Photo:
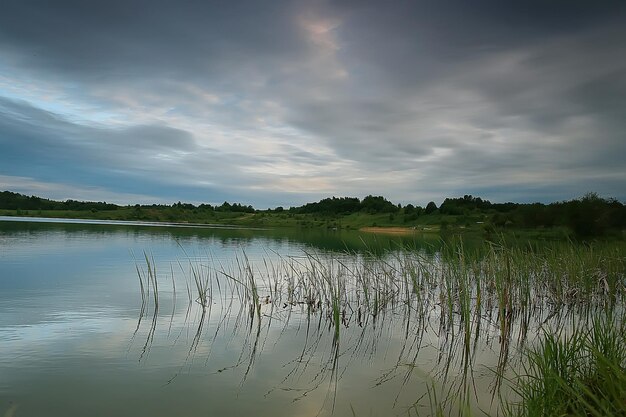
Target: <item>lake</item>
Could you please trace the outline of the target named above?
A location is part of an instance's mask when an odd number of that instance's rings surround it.
[[[348,231],[265,230],[186,227],[162,227],[151,225],[0,218],[0,416],[170,416],[174,415],[273,416],[376,416],[429,414],[432,395],[464,395],[473,408],[494,411],[499,403],[493,394],[498,382],[495,373],[503,364],[503,350],[513,352],[528,329],[528,322],[512,321],[507,331],[513,342],[505,344],[497,307],[483,306],[477,321],[464,316],[462,300],[447,310],[444,293],[428,279],[444,272],[439,238],[389,237]],[[536,310],[537,320],[552,319],[551,312]],[[455,300],[465,291],[455,287]],[[474,292],[467,298],[476,301]]]

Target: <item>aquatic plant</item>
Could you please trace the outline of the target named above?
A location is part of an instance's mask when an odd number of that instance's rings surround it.
[[[385,340],[401,344],[396,365],[382,373],[376,384],[400,377],[402,390],[409,390],[422,350],[435,351],[437,359],[427,374],[431,382],[421,398],[409,407],[409,412],[424,416],[424,401],[430,401],[425,415],[470,415],[477,410],[487,414],[499,411],[508,416],[529,416],[541,414],[522,414],[522,409],[535,409],[528,404],[554,401],[537,399],[543,391],[561,399],[566,385],[585,394],[574,398],[578,405],[566,409],[572,414],[586,415],[588,409],[619,412],[617,399],[623,398],[623,391],[604,394],[610,387],[600,383],[605,380],[624,381],[624,321],[624,298],[626,294],[626,259],[621,250],[609,246],[557,245],[549,247],[511,246],[490,243],[470,250],[459,241],[448,245],[433,255],[418,251],[401,249],[382,254],[328,253],[305,252],[296,256],[282,257],[275,253],[255,263],[244,253],[236,257],[233,264],[223,265],[210,258],[189,257],[186,281],[191,306],[190,286],[196,289],[195,300],[200,309],[189,354],[201,343],[204,323],[209,320],[211,303],[216,301],[223,311],[212,337],[231,323],[233,334],[248,328],[236,366],[245,364],[244,381],[261,353],[271,326],[282,325],[279,339],[291,325],[307,330],[301,354],[287,363],[284,383],[290,382],[323,356],[321,368],[310,382],[311,387],[299,390],[303,396],[328,382],[329,392],[335,392],[342,375],[354,358],[371,356]],[[158,290],[154,260],[145,255],[146,269],[138,268],[142,301],[150,298],[150,290]],[[477,370],[489,373],[493,380],[490,400],[477,392],[475,380]],[[557,374],[561,380],[552,377],[553,369],[563,369],[570,357],[584,373],[575,375]],[[484,350],[494,351],[497,362],[494,367],[486,370],[479,357]],[[385,333],[400,321],[405,332],[399,337]],[[536,385],[543,379],[553,385]],[[516,374],[515,369],[524,369],[526,373]],[[537,409],[548,410],[541,403]],[[517,397],[520,407],[512,403]],[[345,331],[353,327],[360,331]]]
[[[619,323],[610,315],[595,318],[571,329],[564,328],[558,331],[545,330],[538,345],[527,352],[523,371],[515,385],[515,390],[522,400],[515,404],[505,404],[506,415],[517,417],[552,416],[626,416],[626,329],[623,322]]]

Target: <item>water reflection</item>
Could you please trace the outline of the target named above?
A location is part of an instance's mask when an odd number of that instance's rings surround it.
[[[161,239],[167,241],[178,241],[184,245],[209,240],[224,247],[235,248],[250,246],[262,246],[257,244],[259,240],[270,248],[290,243],[318,250],[382,253],[389,250],[408,247],[432,252],[436,252],[442,247],[443,243],[439,235],[425,235],[419,234],[404,236],[400,235],[394,236],[343,230],[319,229],[267,229],[219,227],[196,227],[156,224],[146,225],[139,222],[118,222],[92,221],[61,219],[54,223],[50,223],[43,219],[33,222],[31,218],[22,218],[0,217],[0,246],[6,246],[13,239],[29,239],[34,243],[43,235],[57,234],[65,239],[78,240],[88,238],[95,238],[99,240],[112,237],[137,239],[152,242]]]
[[[527,258],[493,247],[487,255],[465,260],[468,251],[449,250],[434,243],[321,232],[280,235],[277,231],[189,230],[75,224],[0,224],[0,415],[30,416],[49,415],[257,415],[429,415],[432,396],[449,403],[451,410],[465,407],[496,411],[500,395],[509,395],[506,380],[519,365],[520,352],[545,328],[565,328],[620,303],[624,294],[612,292],[613,277],[603,273],[590,279],[607,285],[580,286],[542,278],[552,276],[554,265],[539,256]],[[367,239],[373,239],[381,250],[373,250]],[[579,303],[585,293],[594,303]],[[593,275],[599,270],[580,264]]]
[[[462,390],[466,402],[474,404],[480,399],[470,395],[469,389],[475,381],[472,371],[488,365],[495,366],[501,359],[495,353],[494,339],[479,338],[481,321],[472,321],[477,338],[471,343],[462,340],[467,320],[457,320],[454,312],[445,312],[440,302],[442,295],[435,281],[442,270],[439,261],[418,253],[414,257],[371,258],[347,254],[332,256],[306,253],[302,256],[263,261],[261,267],[254,265],[242,254],[228,267],[211,265],[211,259],[189,261],[187,280],[197,293],[188,290],[185,310],[176,315],[181,327],[174,338],[173,349],[188,349],[184,364],[192,363],[200,357],[208,366],[213,351],[224,346],[240,346],[239,353],[231,358],[232,362],[212,372],[230,372],[239,376],[238,386],[242,388],[256,364],[267,360],[268,352],[287,347],[280,361],[270,360],[276,369],[268,379],[266,397],[278,392],[292,393],[292,401],[299,401],[316,394],[322,399],[317,413],[334,413],[337,393],[345,378],[348,384],[354,384],[354,370],[365,365],[371,368],[366,374],[370,385],[361,395],[382,386],[391,396],[377,403],[385,403],[385,409],[406,412],[427,392],[428,384],[436,380]],[[145,314],[152,319],[143,329],[145,338],[140,358],[151,350],[159,319],[168,317],[157,313],[162,299],[153,290],[158,287],[152,258],[145,257],[145,265],[137,268],[140,285],[145,290],[138,322],[138,330]],[[408,270],[420,272],[410,277],[401,275]],[[482,363],[472,363],[480,350]],[[171,333],[174,309],[166,332]],[[181,344],[180,335],[185,332],[187,336]],[[167,383],[176,381],[178,372]]]
[[[243,310],[235,294],[245,291],[231,281],[212,287],[211,300],[223,299],[219,304],[211,302],[202,309],[192,293],[197,291],[186,260],[211,259],[215,264],[233,265],[233,254],[243,251],[252,262],[309,251],[319,243],[322,251],[359,245],[361,250],[369,250],[356,233],[338,240],[336,234],[268,231],[201,230],[132,226],[0,222],[0,415],[12,411],[17,416],[62,415],[172,415],[186,409],[191,415],[210,413],[272,415],[291,414],[316,415],[326,396],[303,382],[290,384],[299,375],[304,375],[319,384],[330,384],[325,370],[315,379],[320,364],[333,371],[333,338],[327,338],[318,314],[316,327],[310,322],[306,331],[303,323],[284,316],[286,312],[295,317],[298,304],[280,310],[271,298],[255,314],[263,320],[250,323],[249,308]],[[132,251],[140,261],[144,250],[155,259],[158,276],[159,309],[155,310],[153,298],[142,313],[141,298]],[[358,409],[364,391],[370,387],[364,380],[336,387],[341,398],[349,400],[340,407],[352,403]],[[303,358],[290,364],[284,361],[297,350]],[[340,358],[339,344],[335,344],[335,358]],[[387,239],[381,246],[399,244]],[[293,372],[283,373],[286,366],[293,366]],[[259,294],[259,299],[264,302],[268,294]],[[203,273],[201,262],[195,275]],[[145,316],[140,324],[137,316]]]

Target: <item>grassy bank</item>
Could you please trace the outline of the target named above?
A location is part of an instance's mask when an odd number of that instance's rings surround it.
[[[469,195],[459,198],[446,198],[439,207],[431,201],[424,208],[410,204],[395,204],[380,196],[367,196],[361,200],[353,197],[329,198],[297,207],[258,210],[250,205],[224,202],[220,205],[183,203],[122,206],[104,202],[56,201],[5,191],[0,193],[0,215],[11,216],[32,216],[89,219],[212,224],[225,224],[258,227],[318,228],[356,230],[364,228],[404,228],[427,233],[481,233],[490,238],[494,234],[525,234],[543,238],[568,238],[573,237],[588,240],[598,238],[624,239],[626,227],[626,206],[615,199],[601,197],[594,193],[589,193],[579,199],[548,204],[536,203],[494,203]]]
[[[469,234],[491,238],[496,238],[503,234],[515,235],[530,239],[534,238],[555,240],[571,238],[572,232],[564,228],[537,228],[533,229],[495,228],[489,222],[487,216],[462,216],[435,214],[413,217],[408,220],[404,215],[384,214],[354,213],[346,215],[297,214],[285,212],[261,211],[249,213],[191,210],[171,208],[163,209],[153,209],[126,207],[115,210],[0,210],[0,216],[10,216],[101,220],[163,222],[202,224],[231,225],[249,227],[276,228],[324,229],[335,230],[366,230],[370,232],[392,232],[396,233],[407,232],[419,234]]]

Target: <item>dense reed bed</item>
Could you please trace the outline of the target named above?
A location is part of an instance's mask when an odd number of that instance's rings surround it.
[[[210,256],[189,258],[177,267],[186,278],[188,311],[197,311],[193,323],[195,334],[190,347],[191,354],[201,341],[203,329],[212,313],[218,316],[213,338],[229,323],[233,332],[245,331],[246,339],[238,366],[245,366],[244,381],[263,346],[263,335],[278,325],[284,334],[294,327],[307,329],[301,354],[287,363],[284,385],[297,384],[294,376],[302,373],[319,356],[325,357],[311,387],[298,392],[328,387],[327,399],[333,411],[337,385],[346,369],[377,351],[384,344],[398,344],[396,365],[382,372],[377,383],[400,380],[397,402],[400,412],[412,415],[495,415],[518,416],[558,415],[626,415],[626,348],[625,331],[626,259],[622,247],[564,244],[538,248],[489,244],[471,251],[458,242],[432,254],[404,249],[377,255],[360,253],[304,253],[286,258],[273,254],[253,262],[242,252],[232,264],[222,265]],[[155,307],[149,339],[155,335],[160,288],[153,258],[144,256],[145,264],[137,267],[142,299],[139,326],[150,302]],[[419,389],[412,390],[418,368],[424,368],[424,357],[433,358]],[[411,403],[399,405],[404,392],[418,392]],[[486,378],[489,389],[482,389]],[[171,280],[175,296],[173,270]]]

